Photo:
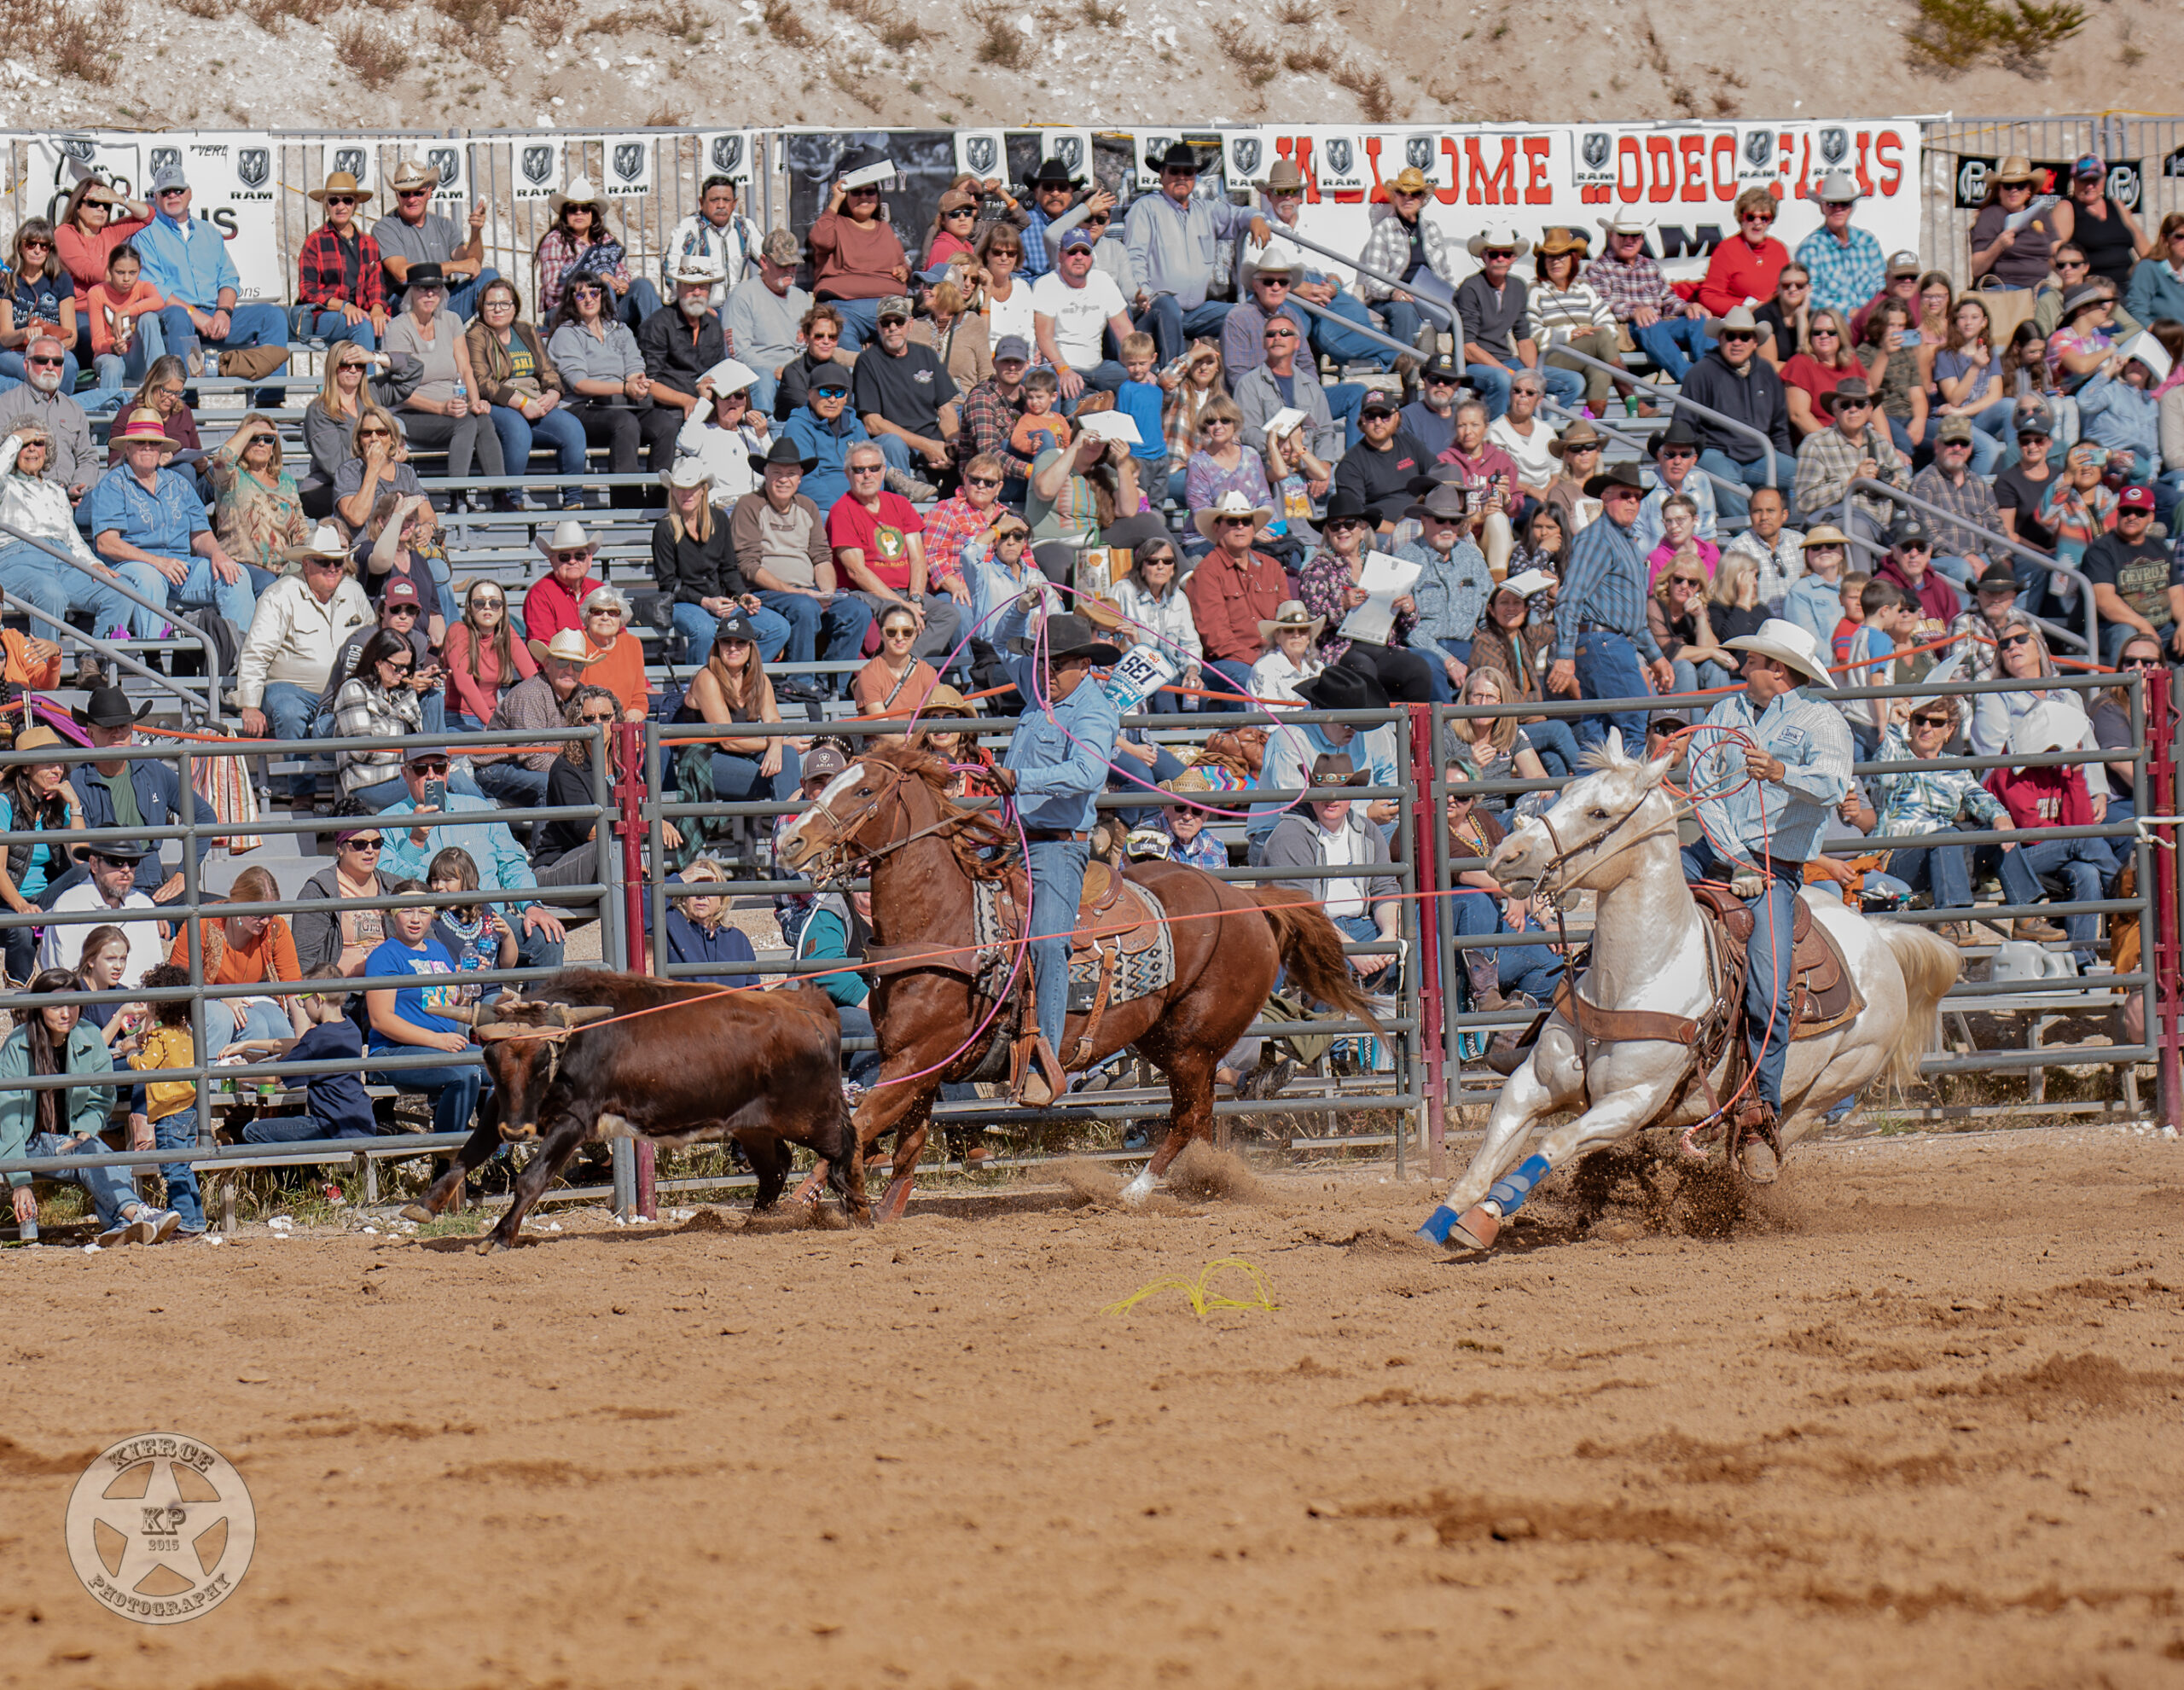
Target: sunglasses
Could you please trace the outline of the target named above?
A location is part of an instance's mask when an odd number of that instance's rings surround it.
[[[1671,584],[1695,588],[1701,588],[1707,584],[1704,578],[1697,578],[1676,576],[1671,578]]]
[[[503,607],[505,601],[503,598],[497,596],[482,596],[472,599],[469,603],[471,608],[476,609]]]
[[[1088,217],[1084,221],[1084,226],[1088,227],[1101,228],[1107,226],[1112,219],[1106,214],[1097,214]]]
[[[404,190],[397,190],[397,198],[403,200],[429,197],[429,189],[414,189]]]
[[[1948,728],[1955,725],[1952,717],[1926,714],[1914,715],[1911,719],[1914,726],[1927,728]]]
[[[368,839],[353,839],[349,842],[342,848],[363,852],[375,852],[382,850],[382,840],[377,838]]]
[[[578,717],[578,725],[610,725],[615,723],[617,717],[613,714],[587,714]]]
[[[1507,261],[1513,260],[1514,253],[1513,249],[1485,249],[1481,255],[1485,261],[1501,260]]]
[[[435,758],[414,762],[407,765],[412,770],[418,770],[428,775],[444,775],[449,772],[450,762],[446,758]]]
[[[980,476],[967,476],[964,482],[967,485],[983,488],[997,488],[1002,484],[1000,478]]]
[[[156,196],[162,200],[171,197],[181,197],[191,191],[186,188],[160,189]]]
[[[589,551],[555,551],[549,555],[552,565],[558,566],[572,563],[589,563],[590,555]]]
[[[385,607],[384,613],[388,616],[408,616],[414,617],[420,613],[420,606],[402,604]]]
[[[587,613],[588,617],[622,619],[624,614],[620,609],[611,607],[598,607]]]
[[[2001,649],[2009,649],[2031,644],[2031,635],[2021,632],[2003,636],[1996,642]]]
[[[53,243],[49,241],[38,237],[27,237],[20,243],[24,251],[51,251]]]
[[[61,357],[47,356],[32,356],[25,360],[31,367],[47,367],[58,368],[61,366],[63,361]]]
[[[380,666],[392,669],[399,672],[410,672],[414,671],[415,665],[414,660],[380,659]]]
[[[974,217],[976,207],[958,207],[945,213],[946,217],[952,218],[961,217]]]
[[[351,195],[328,195],[324,202],[328,206],[352,206],[357,203],[357,197]]]
[[[1659,456],[1664,460],[1695,460],[1697,453],[1689,448],[1673,447],[1664,450]]]
[[[392,438],[391,431],[384,427],[374,427],[359,430],[358,438]]]
[[[572,294],[578,298],[598,298],[602,296],[604,290],[600,287],[590,285],[581,285],[571,288]]]
[[[1809,330],[1809,337],[1815,340],[1821,338],[1840,340],[1839,331],[1831,328],[1815,328]]]
[[[1833,543],[1820,543],[1818,544],[1808,544],[1804,550],[1809,555],[1841,555],[1845,549],[1843,546]]]
[[[1779,284],[1782,292],[1796,292],[1809,291],[1810,283],[1805,281],[1784,280]]]
[[[884,463],[880,465],[860,465],[850,466],[848,473],[853,475],[865,476],[883,474],[886,467]]]
[[[1848,412],[1865,412],[1871,409],[1870,400],[1850,399],[1838,399],[1835,408],[1838,414]]]
[[[1251,527],[1255,526],[1255,518],[1245,516],[1225,516],[1218,519],[1217,526],[1223,527]]]
[[[822,400],[834,400],[845,399],[848,395],[847,388],[829,386],[812,389],[813,398]]]
[[[1908,540],[1896,543],[1896,550],[1906,553],[1926,554],[1931,552],[1931,547],[1929,543]]]
[[[1293,329],[1269,329],[1263,338],[1269,340],[1295,340],[1298,337]]]
[[[2089,261],[2084,259],[2072,260],[2063,260],[2058,259],[2055,266],[2059,270],[2076,270],[2087,268]],[[2173,235],[2172,239],[2177,238]]]
[[[1165,553],[1154,555],[1136,558],[1136,566],[1141,570],[1174,566],[1175,560],[1171,554]]]
[[[1725,344],[1732,341],[1750,343],[1757,341],[1757,334],[1751,332],[1735,330],[1724,330],[1719,338]]]
[[[883,630],[883,638],[890,640],[910,640],[915,636],[916,630],[915,627],[891,627]]]
[[[2123,658],[2120,666],[2124,669],[2158,669],[2164,666],[2164,660],[2158,657],[2149,658]]]
[[[1771,224],[1775,219],[1772,214],[1762,212],[1748,212],[1744,214],[1741,220],[1746,224]]]

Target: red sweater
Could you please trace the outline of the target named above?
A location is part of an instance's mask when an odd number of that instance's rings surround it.
[[[879,299],[901,294],[907,285],[894,272],[906,262],[902,243],[891,225],[880,221],[863,229],[841,212],[828,212],[816,219],[806,235],[814,273],[813,293],[819,300]]]
[[[1720,317],[1750,298],[1763,303],[1774,298],[1780,273],[1791,257],[1781,242],[1769,235],[1755,249],[1738,233],[1716,247],[1698,291],[1698,300],[1711,316]]]
[[[1984,784],[1989,791],[2005,805],[2014,828],[2023,829],[2094,825],[2090,799],[2081,767],[2046,766],[2018,769],[1999,769],[1990,771]]]
[[[550,572],[540,578],[527,591],[523,603],[523,619],[527,638],[549,642],[554,635],[565,630],[582,630],[580,607],[584,599],[604,584],[598,578],[587,577],[573,597]]]

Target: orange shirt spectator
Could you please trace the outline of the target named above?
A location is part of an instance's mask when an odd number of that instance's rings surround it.
[[[629,604],[618,589],[602,586],[588,595],[582,606],[584,630],[589,648],[596,656],[584,675],[586,683],[604,688],[613,694],[626,721],[643,721],[650,712],[642,642],[628,630]],[[546,649],[541,642],[532,641],[534,656]]]
[[[60,684],[64,663],[59,646],[28,637],[13,630],[0,629],[0,653],[4,653],[4,666],[0,674],[9,682],[38,690],[50,690]]]
[[[89,290],[90,325],[94,354],[102,356],[115,352],[114,331],[116,319],[125,316],[135,320],[159,312],[166,302],[155,288],[140,277],[125,296],[117,298],[110,283],[102,280]]]

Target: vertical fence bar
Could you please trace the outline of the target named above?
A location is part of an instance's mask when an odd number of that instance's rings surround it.
[[[1438,707],[1429,706],[1411,711],[1413,787],[1428,800],[1413,828],[1416,844],[1413,875],[1417,909],[1420,1023],[1414,1042],[1423,1060],[1425,1077],[1424,1123],[1429,1176],[1437,1181],[1443,1176],[1443,1144],[1447,1095],[1444,1057],[1445,1010],[1441,963],[1442,897],[1438,896],[1443,829],[1442,804],[1438,801],[1441,783]]]
[[[644,903],[643,850],[646,790],[642,777],[646,743],[645,724],[624,722],[613,729],[619,752],[614,793],[619,809],[614,831],[619,833],[627,967],[636,972],[648,972],[649,951]],[[658,1217],[655,1192],[656,1147],[648,1138],[635,1146],[633,1199],[637,1214],[648,1221]],[[603,731],[601,751],[603,758],[607,747]]]
[[[2149,1029],[2158,1042],[2158,1102],[2163,1123],[2175,1130],[2184,1124],[2184,1065],[2180,1065],[2180,1051],[2184,1049],[2184,1028],[2179,1028],[2178,972],[2180,958],[2178,866],[2175,848],[2177,828],[2165,818],[2157,824],[2155,932],[2154,958],[2157,974],[2157,1024]],[[2174,723],[2169,685],[2146,689],[2146,743],[2149,748],[2154,814],[2164,818],[2175,815],[2176,790]]]

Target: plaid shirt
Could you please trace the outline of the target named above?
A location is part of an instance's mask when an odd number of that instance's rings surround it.
[[[1960,815],[1982,827],[2008,825],[2003,805],[1981,786],[1978,774],[1967,769],[1878,774],[1872,780],[1879,800],[1875,836],[1899,837],[1943,831],[1954,826]],[[1919,759],[1901,725],[1891,725],[1883,739],[1879,761],[1907,762]]]
[[[1868,427],[1862,441],[1854,442],[1833,426],[1806,437],[1798,448],[1794,507],[1808,519],[1832,514],[1839,505],[1862,459],[1870,456],[1876,465],[1878,479],[1908,491],[1910,476],[1906,464],[1885,427]],[[1853,505],[1885,528],[1893,520],[1892,502],[1873,496],[1858,494]]]
[[[992,511],[979,511],[961,491],[925,513],[924,546],[929,568],[943,578],[961,573],[961,555],[968,542],[983,540],[989,531]]]
[[[1594,260],[1585,268],[1584,281],[1597,293],[1617,321],[1627,322],[1641,308],[1651,306],[1665,317],[1674,317],[1689,314],[1685,302],[1671,289],[1655,260],[1644,252],[1629,264],[1618,262],[1611,253]]]
[[[1996,678],[2000,673],[1997,664],[1998,652],[1994,628],[1976,609],[1965,611],[1951,621],[1947,632],[1957,643],[1941,655],[1956,657],[1959,665],[1955,677],[1960,680],[1976,681]]]
[[[1912,480],[1911,494],[1950,513],[1963,524],[1972,524],[1999,534],[2002,528],[1997,504],[1989,482],[1980,476],[1967,472],[1960,486],[1950,481],[1937,465],[1931,464]],[[1991,560],[1995,544],[1957,522],[1937,521],[1932,537],[1935,555],[1961,557],[1977,554]]]
[[[971,438],[974,453],[992,455],[1004,462],[1014,475],[1028,476],[1033,468],[1029,460],[1011,449],[1010,438],[1016,423],[1023,414],[1020,405],[1008,399],[1001,392],[996,380],[990,380],[973,386],[962,398],[961,425]]]
[[[1879,241],[1870,232],[1854,227],[1848,229],[1848,242],[1838,242],[1823,226],[1809,234],[1795,251],[1795,262],[1808,270],[1811,283],[1810,303],[1813,309],[1832,308],[1847,316],[1878,295],[1885,286],[1885,262]]]
[[[346,303],[369,311],[384,307],[385,292],[380,251],[372,235],[359,229],[355,241],[359,270],[353,298],[347,286],[340,243],[329,225],[323,223],[311,231],[303,244],[299,263],[299,299],[301,303],[321,308]]]
[[[1559,660],[1573,659],[1582,624],[1606,628],[1627,636],[1650,660],[1663,655],[1646,616],[1647,567],[1633,531],[1604,515],[1582,530],[1571,543],[1557,603],[1554,656]]]

